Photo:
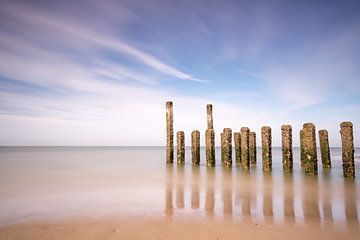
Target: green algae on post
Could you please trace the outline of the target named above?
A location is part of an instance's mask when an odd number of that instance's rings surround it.
[[[262,159],[263,171],[271,171],[272,169],[272,155],[271,136],[271,128],[268,126],[264,126],[261,128],[262,146]]]
[[[305,123],[303,126],[303,131],[304,137],[303,135],[304,153],[304,170],[306,174],[311,175],[318,175],[317,157],[316,140],[316,136],[315,125],[311,123]]]
[[[178,165],[182,165],[185,164],[185,143],[184,132],[182,131],[178,131],[177,134],[177,163]]]
[[[173,136],[174,132],[173,127],[173,104],[171,101],[167,101],[166,104],[166,163],[173,163],[174,159],[174,155]]]
[[[241,131],[241,165],[243,169],[249,169],[250,162],[249,159],[249,128],[245,127],[242,127],[240,131]]]
[[[322,164],[323,168],[331,168],[330,149],[329,145],[328,132],[327,130],[320,130],[319,133],[319,138],[321,154]]]
[[[192,165],[196,166],[200,165],[200,132],[197,130],[193,130],[191,134],[192,152]]]
[[[350,122],[343,122],[340,124],[341,130],[340,129],[342,144],[342,154],[343,170],[343,174],[345,178],[355,178],[355,172],[354,155],[354,151],[353,130],[353,124]]]
[[[286,173],[292,173],[293,171],[293,160],[292,141],[292,129],[291,125],[283,125],[281,126],[282,134],[282,155],[283,171]]]

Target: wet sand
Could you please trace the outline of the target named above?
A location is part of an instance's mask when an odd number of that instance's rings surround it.
[[[205,168],[203,158],[200,167],[192,167],[188,161],[183,167],[165,165],[164,148],[0,148],[0,239],[206,239],[306,239],[310,238],[323,239],[358,239],[360,235],[359,210],[360,200],[359,176],[353,180],[344,180],[342,174],[340,149],[332,149],[333,169],[323,171],[319,162],[319,177],[304,176],[299,165],[298,150],[294,150],[294,174],[285,176],[282,172],[280,149],[273,149],[273,173],[264,173],[261,168],[261,152],[258,148],[258,164],[245,172],[235,165],[231,170],[218,165],[214,168]],[[186,159],[190,159],[188,147]]]

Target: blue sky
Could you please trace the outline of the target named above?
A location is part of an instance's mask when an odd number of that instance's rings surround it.
[[[352,121],[354,125],[355,142],[359,147],[360,105],[360,24],[360,1],[136,1],[72,1],[61,3],[57,1],[0,1],[0,145],[165,145],[165,100],[174,100],[174,130],[185,130],[186,144],[190,145],[190,132],[195,129],[204,131],[206,127],[205,105],[211,102],[214,106],[214,126],[218,135],[225,126],[237,131],[243,126],[247,126],[258,133],[258,144],[261,125],[272,126],[274,146],[280,146],[280,124],[289,124],[293,126],[294,146],[298,144],[298,131],[304,122],[314,122],[318,129],[328,129],[331,146],[340,146],[339,124],[343,121]]]

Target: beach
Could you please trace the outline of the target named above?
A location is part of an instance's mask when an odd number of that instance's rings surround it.
[[[294,174],[282,174],[281,148],[273,148],[273,172],[264,174],[261,167],[261,150],[258,149],[257,164],[247,172],[235,165],[231,169],[222,167],[220,163],[219,149],[217,149],[217,164],[215,168],[206,168],[204,160],[204,148],[201,149],[201,165],[197,167],[190,166],[190,149],[186,147],[186,164],[182,166],[165,164],[165,149],[161,147],[0,147],[0,239],[251,239],[307,239],[313,237],[317,239],[359,239],[359,201],[360,197],[359,176],[352,180],[345,180],[342,175],[341,156],[341,148],[331,148],[332,166],[331,170],[323,170],[319,160],[319,173],[317,177],[304,175],[301,170],[298,149],[294,147]],[[356,167],[358,163],[358,155],[356,155]]]

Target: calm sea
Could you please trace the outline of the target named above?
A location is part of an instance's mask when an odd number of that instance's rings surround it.
[[[337,227],[345,227],[349,225],[359,226],[360,190],[360,168],[359,157],[360,149],[355,149],[357,177],[353,180],[345,180],[342,175],[341,148],[331,148],[332,170],[322,170],[319,152],[319,176],[305,176],[301,170],[299,158],[299,149],[294,148],[294,174],[285,176],[282,171],[281,148],[273,148],[273,171],[265,174],[261,168],[261,148],[257,152],[257,166],[246,172],[235,166],[231,169],[224,169],[220,164],[220,149],[217,147],[217,167],[208,169],[204,164],[204,149],[202,148],[200,167],[192,167],[190,161],[191,157],[190,148],[186,148],[186,165],[181,167],[165,164],[165,147],[0,147],[0,225],[44,219],[56,219],[72,217],[95,217],[118,216],[122,217],[144,215],[169,218],[192,216],[190,217],[236,220],[248,220],[262,222],[304,224],[315,221],[321,224],[333,224]]]

